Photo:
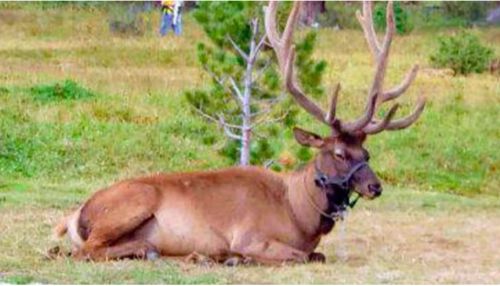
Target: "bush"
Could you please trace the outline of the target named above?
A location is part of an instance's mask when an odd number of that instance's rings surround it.
[[[75,82],[71,80],[65,80],[64,82],[46,85],[40,85],[32,87],[31,90],[32,95],[37,99],[43,101],[73,100],[82,99],[88,98],[94,96],[94,93],[83,87],[82,87]]]
[[[478,37],[466,31],[462,31],[454,36],[439,38],[439,48],[436,53],[430,56],[430,60],[436,67],[451,68],[455,74],[462,74],[466,75],[473,72],[480,73],[484,71],[488,66],[488,64],[493,57],[493,50],[482,45]]]
[[[413,25],[409,18],[409,14],[402,6],[401,2],[396,2],[392,5],[394,5],[394,12],[395,18],[396,32],[401,35],[407,34],[413,30]],[[379,3],[375,5],[373,19],[374,17],[374,23],[377,30],[384,30],[386,26],[386,3]]]

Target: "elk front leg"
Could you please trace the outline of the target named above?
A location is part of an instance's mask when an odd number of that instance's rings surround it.
[[[75,253],[74,258],[78,260],[82,260],[91,259],[95,261],[102,261],[118,259],[125,258],[136,258],[141,259],[154,260],[159,257],[159,253],[153,245],[145,241],[141,240],[133,240],[135,241],[124,242],[113,246],[93,248],[89,250],[82,250],[79,252]]]
[[[200,254],[196,252],[192,252],[192,253],[188,255],[184,258],[184,262],[188,263],[192,263],[197,264],[203,266],[213,266],[216,262],[216,260],[211,258],[208,256]]]
[[[241,249],[235,251],[244,257],[248,257],[258,263],[273,265],[278,265],[284,263],[304,263],[308,261],[308,254],[302,251],[280,242],[278,241],[273,240],[269,241],[265,241],[253,243],[249,245],[241,247]]]

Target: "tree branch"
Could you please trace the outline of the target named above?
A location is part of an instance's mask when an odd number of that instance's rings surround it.
[[[224,87],[224,80],[220,78],[214,73],[209,69],[208,68],[206,65],[203,65],[203,68],[219,85]]]
[[[225,122],[223,115],[221,114],[218,115],[219,119],[217,119],[204,112],[200,109],[196,107],[193,109],[203,117],[218,124],[219,126],[223,128],[225,135],[231,139],[240,140],[242,139],[242,136],[236,134],[230,129],[233,128],[242,130],[242,127],[240,126],[235,125],[231,124]]]
[[[236,84],[236,83],[232,77],[230,77],[230,81],[232,86],[232,92],[231,89],[227,90],[225,83],[225,79],[220,78],[214,73],[205,66],[203,66],[204,70],[222,87],[228,91],[233,97],[241,106],[242,102],[242,97],[241,92]]]
[[[267,37],[265,33],[261,38],[257,45],[255,50],[257,51],[255,52],[259,52],[260,51],[262,47],[266,42]]]
[[[245,61],[247,61],[249,60],[249,56],[234,42],[232,38],[228,35],[227,38],[233,47]]]
[[[270,60],[272,59],[268,59],[264,65],[258,72],[258,73],[254,78],[252,82],[252,84],[260,80],[264,73],[269,67],[272,61]]]
[[[279,97],[268,99],[262,99],[259,101],[265,105],[263,109],[263,110],[252,113],[251,116],[253,117],[267,114],[271,112],[274,105],[280,102],[286,98],[286,94],[282,93],[278,96]]]
[[[253,126],[250,127],[254,128],[257,126],[265,124],[269,124],[281,121],[289,114],[289,111],[286,111],[284,114],[279,117],[271,119],[263,119],[258,121],[251,125]]]
[[[240,135],[238,135],[233,132],[232,132],[230,128],[237,128],[242,129],[242,127],[240,126],[235,127],[231,127],[232,125],[226,123],[222,114],[220,114],[219,117],[219,123],[223,128],[225,134],[230,138],[237,140],[242,140],[242,136]]]
[[[203,117],[209,120],[218,124],[222,124],[221,123],[220,119],[221,115],[219,115],[219,119],[217,119],[210,115],[204,112],[200,109],[196,107],[193,106],[194,110]],[[224,125],[225,126],[229,128],[242,129],[243,129],[241,126],[237,125],[230,124],[223,121]]]
[[[252,32],[250,41],[251,45],[250,44],[250,49],[247,62],[253,65],[258,55],[260,47],[258,50],[256,47],[255,43],[255,39],[258,33],[258,18],[255,18],[251,20],[251,22]]]
[[[240,89],[239,88],[236,82],[233,77],[229,76],[229,79],[236,96],[235,96],[241,105],[243,102],[243,96]]]

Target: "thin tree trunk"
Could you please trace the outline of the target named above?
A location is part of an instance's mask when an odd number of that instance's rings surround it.
[[[263,42],[264,35],[258,45],[256,43],[256,39],[258,32],[258,18],[254,18],[251,23],[252,27],[252,34],[250,44],[250,49],[247,58],[246,68],[244,78],[244,90],[242,98],[242,127],[240,157],[240,165],[249,165],[250,161],[250,149],[252,130],[252,125],[251,102],[254,66]]]
[[[258,24],[259,18],[254,18],[251,22],[251,27],[252,31],[248,55],[228,34],[227,39],[240,56],[242,57],[246,64],[242,82],[241,79],[235,80],[233,77],[229,76],[230,89],[228,90],[241,108],[241,124],[237,125],[226,123],[223,114],[218,114],[218,119],[212,116],[201,111],[203,110],[195,109],[204,117],[215,122],[224,129],[225,135],[230,139],[240,141],[240,165],[246,166],[250,164],[250,151],[251,139],[254,126],[253,117],[257,114],[252,114],[251,110],[252,88],[254,81],[260,77],[267,66],[266,64],[260,74],[253,75],[256,63],[259,53],[264,45],[266,37],[265,33],[259,36],[259,26]],[[225,79],[220,77],[206,68],[205,68],[216,82],[222,87],[226,87]],[[233,129],[237,129],[239,132],[235,133]],[[243,88],[243,93],[240,87],[241,84]],[[260,37],[259,41],[256,37]]]
[[[256,55],[257,54],[255,50],[256,46],[255,41],[255,37],[256,31],[255,27],[256,23],[254,21],[253,25],[254,25],[253,33],[250,45],[250,49],[249,53],[244,77],[244,89],[242,101],[242,136],[240,154],[240,165],[244,166],[249,165],[250,161],[250,149],[252,128],[251,125],[251,111],[250,107],[251,103],[251,89],[253,80],[252,76]]]
[[[250,107],[251,89],[251,85],[253,64],[250,64],[250,60],[247,64],[247,68],[245,73],[244,88],[242,107],[243,112],[242,115],[242,134],[240,156],[240,165],[249,165],[250,159],[250,153],[251,131],[251,116]]]

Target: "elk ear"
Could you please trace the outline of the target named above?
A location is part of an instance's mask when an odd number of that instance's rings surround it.
[[[319,148],[323,146],[324,142],[324,140],[318,135],[304,130],[296,127],[293,130],[294,136],[297,142],[303,146]]]

